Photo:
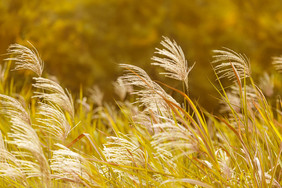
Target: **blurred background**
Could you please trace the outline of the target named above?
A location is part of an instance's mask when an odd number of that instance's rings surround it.
[[[182,48],[190,65],[197,62],[190,75],[189,83],[191,97],[210,111],[217,108],[216,92],[210,82],[214,82],[215,78],[210,63],[213,59],[211,50],[227,47],[237,52],[245,54],[251,61],[253,75],[257,76],[272,69],[271,57],[282,55],[282,0],[276,0],[152,0],[46,0],[42,1],[34,0],[0,0],[0,54],[4,54],[11,43],[27,44],[28,40],[36,47],[45,63],[45,72],[58,78],[59,82],[74,93],[78,92],[81,86],[86,89],[94,84],[98,85],[105,94],[105,99],[110,100],[114,99],[112,82],[123,73],[118,66],[119,63],[128,63],[140,66],[153,78],[177,87],[176,82],[158,74],[159,69],[150,65],[156,47],[161,47],[160,42],[163,36],[167,36],[175,40]],[[0,56],[0,60],[5,57]]]

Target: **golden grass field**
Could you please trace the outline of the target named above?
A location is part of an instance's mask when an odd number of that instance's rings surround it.
[[[263,74],[256,80],[252,79],[251,63],[247,57],[226,48],[213,51],[212,66],[217,79],[210,83],[219,94],[220,114],[215,114],[206,110],[189,98],[189,75],[193,70],[194,64],[187,61],[181,48],[174,40],[164,37],[160,49],[156,49],[151,68],[157,68],[166,79],[182,85],[182,91],[171,85],[154,80],[141,68],[126,63],[119,66],[124,69],[124,73],[112,86],[116,93],[115,104],[103,101],[103,92],[97,87],[90,88],[88,93],[71,93],[60,85],[55,77],[50,77],[44,70],[44,63],[35,47],[16,44],[10,45],[4,61],[1,65],[0,76],[0,187],[44,187],[48,188],[65,187],[233,187],[281,187],[282,181],[282,102],[276,91],[281,88],[282,57],[273,57],[273,75]],[[18,71],[27,72],[21,81],[22,85],[17,84],[18,80],[13,77]],[[174,98],[169,93],[174,93]]]

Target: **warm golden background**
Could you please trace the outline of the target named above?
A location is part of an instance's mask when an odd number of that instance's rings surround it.
[[[112,98],[112,83],[123,71],[118,67],[118,63],[128,63],[137,65],[142,67],[155,79],[171,84],[176,83],[158,75],[158,70],[150,66],[155,47],[161,47],[159,43],[164,35],[174,39],[181,45],[190,64],[197,62],[190,75],[190,91],[192,98],[199,99],[200,104],[211,110],[216,106],[215,90],[208,80],[215,81],[210,64],[212,57],[211,50],[226,47],[245,54],[249,57],[252,64],[253,75],[258,75],[271,70],[271,57],[282,54],[282,0],[160,0],[46,0],[42,1],[34,0],[0,0],[0,53],[4,54],[10,43],[26,44],[28,40],[37,48],[45,63],[45,71],[57,77],[64,87],[70,88],[73,92],[79,91],[81,85],[86,89],[94,84],[99,85],[106,94],[107,100]]]

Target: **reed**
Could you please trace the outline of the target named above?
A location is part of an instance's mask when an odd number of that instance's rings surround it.
[[[155,49],[158,56],[154,56],[152,65],[160,66],[166,71],[161,73],[183,84],[186,89],[182,90],[154,80],[141,68],[127,64],[119,65],[126,71],[113,85],[118,96],[114,105],[103,101],[103,92],[96,86],[89,90],[89,96],[84,96],[82,90],[76,99],[58,83],[45,76],[43,64],[38,52],[33,46],[29,48],[15,43],[9,47],[5,64],[1,66],[0,123],[0,183],[4,187],[145,187],[281,187],[282,181],[282,118],[281,114],[282,102],[275,92],[280,89],[278,84],[282,65],[280,56],[275,58],[273,64],[277,71],[273,75],[265,74],[257,81],[252,78],[250,62],[245,56],[226,48],[214,51],[212,63],[218,87],[214,86],[220,97],[221,111],[216,115],[205,110],[189,97],[188,76],[195,64],[189,67],[181,47],[175,42],[165,36],[161,44],[164,49]],[[18,94],[13,93],[16,89],[12,79],[7,79],[9,69],[14,66],[14,70],[34,71],[33,84],[23,86]],[[166,92],[173,91],[184,98],[179,102]],[[229,85],[223,84],[222,79],[230,79]]]

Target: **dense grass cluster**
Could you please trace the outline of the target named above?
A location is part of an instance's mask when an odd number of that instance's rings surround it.
[[[182,50],[175,42],[165,37],[162,43],[163,49],[157,49],[152,65],[164,68],[163,75],[182,83],[183,87],[181,91],[164,83],[153,81],[145,71],[133,65],[121,64],[126,71],[113,85],[119,98],[114,105],[103,102],[103,93],[96,87],[90,88],[87,99],[82,92],[74,97],[53,78],[44,76],[44,64],[35,48],[30,48],[17,44],[11,45],[8,50],[8,56],[0,70],[0,131],[0,187],[143,187],[281,187],[282,181],[282,118],[281,114],[282,100],[276,95],[279,85],[279,73],[282,69],[282,58],[275,57],[273,64],[277,71],[273,76],[266,74],[256,83],[252,78],[249,60],[244,56],[228,49],[215,50],[212,64],[217,78],[215,88],[221,97],[221,115],[214,115],[204,110],[189,98],[189,74],[194,65],[189,66]],[[10,75],[10,69],[29,72],[34,71],[33,84],[25,83],[20,90]],[[166,92],[171,91],[182,97],[183,101],[178,101]],[[224,86],[220,79],[229,79],[232,85]]]

